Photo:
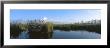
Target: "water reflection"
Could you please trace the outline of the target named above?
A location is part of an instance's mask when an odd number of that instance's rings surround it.
[[[11,37],[10,35],[11,40],[13,38],[18,38],[19,35],[20,37],[22,33],[23,35],[26,34],[21,31],[16,31],[18,32],[11,31],[13,32],[10,32]]]
[[[45,39],[52,38],[52,36],[53,32],[34,32],[25,31],[21,32],[18,36],[15,37],[11,36],[11,39]]]
[[[30,40],[31,39],[45,39],[52,38],[52,33],[54,32],[28,32]]]
[[[51,38],[56,39],[100,39],[101,38],[101,34],[94,32],[82,31],[83,30],[79,31],[81,30],[77,31],[67,31],[55,30],[53,34],[53,37]]]
[[[28,39],[29,38],[28,31],[24,31],[22,33],[21,31],[21,35],[20,33],[18,37],[20,39]]]
[[[100,39],[101,38],[101,34],[94,32],[82,31],[78,30],[80,31],[63,31],[59,30],[55,30],[52,32],[37,32],[33,31],[35,32],[24,31],[20,33],[18,33],[20,34],[16,36],[18,37],[15,37],[11,36],[11,38],[16,39]]]

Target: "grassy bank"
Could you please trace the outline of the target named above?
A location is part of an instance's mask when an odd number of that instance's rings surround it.
[[[62,30],[67,31],[74,30],[72,31],[79,30],[84,30],[92,32],[96,32],[101,34],[101,24],[86,24],[88,23],[84,24],[80,23],[81,24],[54,24],[50,22],[45,23],[47,24],[42,24],[41,28],[40,30],[39,26],[36,26],[40,24],[36,24],[38,23],[32,21],[33,22],[25,23],[18,23],[12,24],[11,22],[10,29],[11,36],[18,36],[22,31],[26,31],[30,29],[31,31],[31,29],[35,29],[36,30],[37,29],[41,31],[42,32],[52,32],[54,30]]]
[[[57,25],[54,25],[54,29],[57,30],[63,30],[67,31],[72,30],[86,30],[92,32],[102,33],[101,32],[101,25],[97,24],[99,25],[81,25],[69,24],[61,24]]]
[[[11,38],[17,38],[19,36],[20,33],[24,31],[27,31],[28,30],[29,32],[28,32],[29,33],[29,37],[33,39],[35,38],[51,38],[52,37],[52,32],[53,32],[53,24],[48,22],[44,24],[37,24],[37,23],[25,23],[25,24],[22,24],[22,23],[15,23],[15,24],[12,24],[10,25],[10,35],[11,35]],[[40,31],[38,31],[39,29]],[[40,26],[39,26],[40,25]],[[40,27],[40,28],[39,27]]]
[[[25,23],[25,24],[22,24],[22,23],[15,23],[15,24],[12,24],[10,25],[10,34],[11,34],[11,36],[16,37],[22,32],[24,31],[27,31],[27,30],[29,31],[35,29],[37,30],[37,29],[40,30],[40,32],[47,32],[48,33],[48,32],[52,32],[53,31],[53,26],[52,23],[47,22],[46,24],[40,24],[40,28],[39,28],[39,24],[36,23]],[[41,29],[40,29],[41,28]]]

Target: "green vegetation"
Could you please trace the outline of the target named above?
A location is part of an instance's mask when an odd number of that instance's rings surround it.
[[[47,39],[49,37],[50,38],[53,30],[53,26],[52,23],[49,22],[42,24],[34,22],[29,22],[27,23],[14,23],[12,24],[11,22],[10,29],[10,35],[14,37],[15,39],[18,35],[19,36],[20,33],[24,31],[30,31],[27,33],[29,33],[31,38],[38,38],[42,38],[42,35],[46,37]],[[35,36],[36,33],[37,34],[36,37],[32,37]],[[39,30],[40,30],[40,31],[39,32]],[[38,36],[39,37],[37,37],[37,36]]]
[[[23,31],[19,26],[18,24],[11,24],[10,27],[10,32],[11,36],[15,37],[16,38],[21,32],[22,31]]]
[[[101,25],[81,25],[69,24],[61,24],[63,25],[59,24],[61,25],[54,25],[54,29],[57,30],[62,30],[67,31],[74,30],[72,31],[77,30],[85,30],[93,32],[101,33]]]
[[[12,24],[11,22],[10,29],[11,36],[15,37],[19,35],[22,31],[28,31],[32,32],[36,31],[41,30],[38,32],[42,32],[46,34],[47,34],[53,31],[54,30],[62,30],[67,31],[74,30],[72,31],[77,30],[84,30],[92,32],[96,32],[101,34],[101,22],[97,23],[96,24],[96,20],[95,19],[95,23],[87,23],[89,22],[83,23],[84,22],[80,23],[68,24],[54,24],[50,22],[42,23],[44,24],[40,23],[42,24],[38,23],[37,23],[33,21],[26,23],[14,23]],[[34,30],[35,31],[33,31],[33,30]]]
[[[53,24],[49,22],[47,22],[46,25],[48,32],[52,32],[53,30]]]

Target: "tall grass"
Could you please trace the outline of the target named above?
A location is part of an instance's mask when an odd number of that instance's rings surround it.
[[[72,31],[77,30],[86,30],[92,32],[102,33],[101,32],[101,24],[87,24],[89,23],[81,24],[83,23],[79,24],[54,24],[50,22],[47,22],[43,24],[40,24],[33,21],[26,23],[13,23],[15,24],[11,23],[10,28],[10,32],[11,36],[17,37],[15,36],[17,36],[23,31],[27,31],[28,29],[28,31],[33,29],[34,26],[36,30],[37,28],[36,24],[37,26],[38,24],[41,25],[41,29],[40,32],[46,32],[44,33],[48,32],[46,33],[51,32],[53,32],[53,30],[62,30],[67,31],[74,30]]]
[[[28,23],[23,23],[25,24],[21,23],[17,23],[13,24],[11,22],[10,31],[10,35],[14,37],[15,39],[18,35],[19,37],[19,34],[23,31],[30,31],[28,32],[30,37],[31,38],[42,38],[42,36],[45,36],[43,38],[49,38],[53,36],[51,35],[53,31],[53,27],[52,23],[48,22],[44,24],[34,23],[30,22]],[[38,25],[42,26],[39,28],[41,28],[40,31],[38,31],[36,29],[38,29]],[[33,31],[33,29],[35,29],[36,31]],[[34,27],[35,27],[36,28],[34,28]]]

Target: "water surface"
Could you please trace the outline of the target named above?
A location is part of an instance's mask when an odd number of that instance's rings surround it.
[[[100,39],[101,37],[101,35],[95,32],[82,31],[65,31],[55,30],[53,34],[53,37],[51,38],[56,39]]]
[[[51,37],[48,37],[48,34],[47,37],[47,38],[56,39],[100,39],[101,38],[101,34],[94,32],[84,31],[78,30],[80,31],[64,31],[58,30],[54,30]],[[30,39],[28,31],[23,31],[25,32],[21,32],[17,38],[18,39]],[[35,34],[33,35],[38,35],[39,34]],[[43,36],[43,35],[42,34],[42,36]],[[36,37],[37,37],[38,36],[36,36]],[[11,38],[12,38],[12,37],[11,36]]]

